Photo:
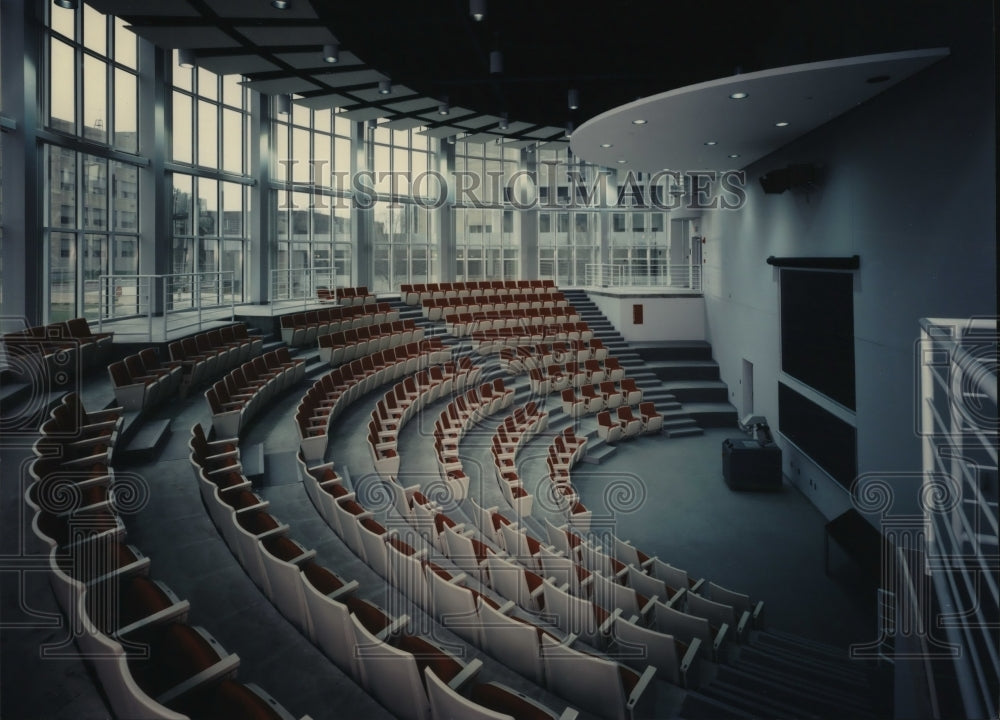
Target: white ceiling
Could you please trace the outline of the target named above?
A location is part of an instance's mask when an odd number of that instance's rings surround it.
[[[684,87],[626,104],[590,119],[575,130],[570,143],[575,156],[606,167],[622,167],[649,173],[668,168],[681,171],[735,169],[745,167],[798,137],[835,118],[950,54],[947,48],[930,49],[874,55],[790,66],[728,77]],[[728,97],[737,91],[749,94],[739,101]],[[636,119],[646,120],[644,125],[633,124]],[[777,127],[776,122],[788,122],[786,127]]]

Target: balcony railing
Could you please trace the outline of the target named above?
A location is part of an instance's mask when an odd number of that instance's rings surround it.
[[[337,273],[336,268],[329,267],[317,268],[302,267],[271,270],[269,299],[272,305],[283,309],[298,306],[306,306],[317,301],[319,289],[328,289],[332,292],[338,287],[343,285],[350,279],[343,275]]]
[[[701,266],[686,264],[618,264],[596,263],[587,265],[585,281],[588,287],[625,288],[651,288],[672,290],[680,292],[701,292]]]

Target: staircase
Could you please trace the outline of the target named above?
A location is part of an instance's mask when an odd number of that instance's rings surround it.
[[[869,720],[891,716],[892,682],[881,669],[866,663],[851,661],[845,649],[820,644],[805,638],[778,631],[755,632],[750,643],[739,648],[736,658],[730,663],[717,666],[714,680],[695,691],[688,692],[679,715],[688,720],[721,720],[729,718],[792,717],[806,719],[846,718]]]
[[[583,290],[561,290],[570,304],[574,306],[612,356],[617,357],[629,377],[634,379],[643,392],[643,401],[653,401],[656,408],[664,417],[663,434],[673,438],[703,434],[703,427],[736,426],[736,412],[726,399],[728,390],[719,378],[718,367],[711,358],[711,346],[705,342],[657,343],[655,350],[661,355],[669,355],[674,363],[673,376],[664,377],[660,363],[653,365],[647,360],[646,353],[654,348],[636,348],[637,344],[627,342]]]

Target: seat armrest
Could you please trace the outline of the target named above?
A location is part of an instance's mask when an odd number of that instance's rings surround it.
[[[410,619],[408,615],[404,614],[398,617],[387,627],[378,633],[376,637],[379,641],[385,642],[387,638],[397,634],[408,624]]]
[[[666,604],[666,606],[672,609],[681,610],[686,603],[687,588],[680,588]]]
[[[157,697],[155,701],[163,705],[167,705],[203,684],[235,674],[241,662],[237,654],[229,654],[211,666],[191,677]]]
[[[658,596],[655,595],[648,599],[647,603],[640,609],[640,614],[644,623],[648,621],[650,613],[654,611],[655,605],[658,600]]]
[[[482,661],[475,657],[448,683],[448,687],[453,690],[457,691],[465,684],[477,675],[483,665]]]
[[[161,610],[115,630],[112,635],[113,639],[119,640],[136,630],[170,620],[185,622],[190,608],[190,603],[187,599],[175,603]]]
[[[609,634],[612,626],[617,619],[621,618],[622,612],[620,608],[616,608],[613,612],[601,625],[599,628],[599,632],[604,635]]]
[[[631,713],[635,710],[643,694],[653,681],[656,674],[656,668],[653,666],[647,666],[626,702],[626,707]]]
[[[512,600],[506,600],[496,611],[505,615],[509,615],[516,606],[516,603]]]
[[[332,600],[338,600],[343,597],[353,594],[359,586],[359,582],[357,580],[353,580],[334,591],[333,591],[326,596]]]
[[[700,579],[692,583],[690,587],[690,592],[697,594],[700,590],[702,586],[705,582],[705,578],[700,578]]]
[[[717,653],[721,647],[729,630],[729,626],[727,623],[723,623],[716,634],[713,644],[713,653]]]
[[[737,625],[736,632],[737,638],[742,639],[746,637],[746,634],[750,620],[750,611],[744,611],[740,617]]]
[[[579,715],[578,711],[568,706],[562,713],[557,720],[577,720]]]
[[[693,638],[689,646],[687,651],[681,661],[679,670],[681,676],[682,686],[687,687],[689,686],[687,675],[689,670],[697,659],[698,652],[700,651],[701,639],[697,638]]]
[[[758,601],[752,612],[752,618],[753,626],[760,628],[763,624],[763,619],[764,601]]]
[[[460,586],[464,586],[468,576],[465,572],[459,572],[458,574],[451,577],[448,581],[448,583]],[[423,548],[420,552],[426,552]]]

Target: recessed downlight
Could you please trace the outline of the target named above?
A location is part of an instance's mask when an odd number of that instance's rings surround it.
[[[717,141],[707,141],[703,143],[705,144],[703,145],[709,146],[713,146],[717,145]]]
[[[739,153],[730,153],[728,157],[732,159],[738,158],[740,157]]]
[[[633,121],[632,119],[632,124],[637,125],[643,125],[647,123],[647,120],[643,119],[634,119]]]
[[[616,162],[619,164],[626,164],[628,161],[625,159],[618,159]]]
[[[613,147],[613,144],[611,143],[603,143],[599,146],[602,148],[609,148]]]
[[[776,128],[777,127],[785,127],[789,125],[789,122],[785,121],[779,121],[775,123]]]
[[[876,75],[866,79],[866,82],[870,84],[876,84],[886,82],[892,77],[888,75]]]
[[[748,98],[748,93],[742,91],[738,91],[730,94],[729,97],[731,99],[738,100]]]
[[[291,4],[290,0],[271,0],[271,5],[276,9],[281,10],[285,10],[289,8]]]

